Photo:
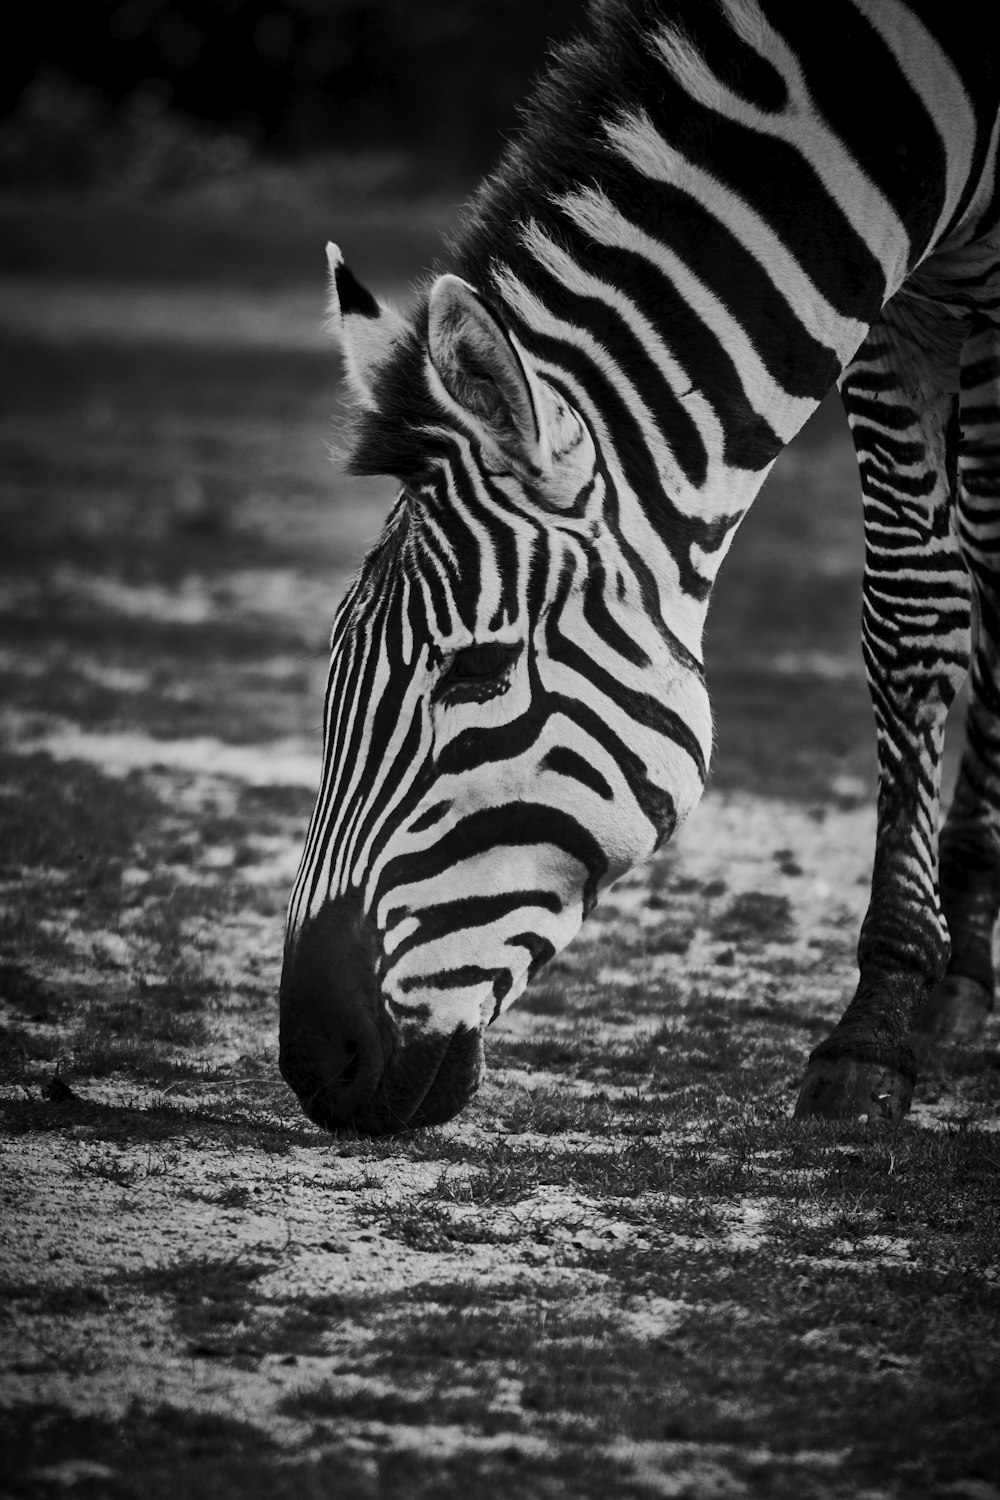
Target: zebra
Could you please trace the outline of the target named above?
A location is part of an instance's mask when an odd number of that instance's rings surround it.
[[[711,589],[736,529],[779,453],[833,386],[839,385],[858,456],[866,519],[861,641],[875,717],[879,778],[872,895],[858,943],[859,987],[839,1023],[808,1059],[796,1114],[898,1120],[910,1105],[919,1046],[977,1032],[993,1002],[992,932],[1000,903],[1000,197],[997,186],[1000,37],[957,7],[903,0],[600,0],[577,38],[554,53],[497,168],[479,188],[442,268],[405,317],[375,297],[328,246],[332,312],[356,405],[351,470],[396,477],[399,497],[336,615],[324,712],[322,778],[289,906],[280,994],[280,1069],[310,1117],[327,1129],[379,1134],[452,1119],[477,1090],[484,1072],[483,1032],[570,939],[611,882],[659,850],[694,808],[705,782],[713,740],[701,645]],[[973,597],[979,608],[967,740],[953,807],[938,837],[944,718],[969,669]]]

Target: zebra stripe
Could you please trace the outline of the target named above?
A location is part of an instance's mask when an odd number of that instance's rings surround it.
[[[382,307],[331,251],[334,312],[360,408],[351,463],[356,472],[398,474],[402,494],[334,621],[321,785],[289,911],[282,993],[282,1068],[318,1120],[376,1130],[455,1113],[481,1076],[478,1034],[571,937],[606,885],[662,844],[698,801],[712,744],[700,647],[710,592],[734,533],[779,452],[834,383],[839,382],[858,454],[867,529],[862,635],[881,769],[873,897],[859,943],[860,986],[841,1023],[812,1057],[798,1106],[803,1113],[902,1113],[913,1085],[913,1027],[944,1034],[984,1015],[993,987],[989,947],[1000,898],[1000,623],[993,564],[1000,547],[1000,429],[997,135],[1000,71],[997,43],[928,0],[825,0],[821,15],[788,0],[604,0],[587,35],[556,56],[497,175],[480,189],[453,250],[457,273],[438,277],[406,320]],[[968,748],[937,864],[940,766],[945,716],[967,668],[972,595],[979,613]]]

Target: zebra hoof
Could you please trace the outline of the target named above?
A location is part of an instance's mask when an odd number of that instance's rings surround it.
[[[842,1056],[833,1058],[820,1057],[810,1061],[799,1094],[794,1113],[796,1118],[866,1119],[872,1122],[899,1123],[909,1106],[914,1086],[914,1079],[894,1068]]]
[[[973,979],[959,975],[946,975],[943,981],[930,993],[921,1006],[914,1021],[915,1041],[921,1044],[921,1050],[926,1051],[936,1046],[968,1046],[977,1043],[992,1007],[992,997],[986,988]]]

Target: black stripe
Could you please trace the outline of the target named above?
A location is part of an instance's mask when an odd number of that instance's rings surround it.
[[[372,294],[358,282],[345,263],[341,263],[336,269],[334,274],[341,315],[359,315],[369,319],[378,319],[380,315],[379,304]]]
[[[626,401],[593,361],[581,351],[557,339],[542,336],[523,329],[523,340],[541,360],[565,369],[607,421],[615,454],[646,518],[677,566],[682,590],[699,601],[708,597],[712,584],[692,565],[691,548],[697,545],[711,551],[731,529],[741,515],[723,517],[715,524],[683,513],[670,499],[648,448],[642,429]]]
[[[566,812],[537,803],[518,802],[478,811],[457,823],[431,849],[415,854],[401,855],[389,862],[382,872],[372,906],[374,910],[384,895],[399,887],[413,883],[430,884],[468,857],[486,851],[518,846],[554,846],[577,860],[587,872],[583,890],[584,911],[588,912],[595,902],[598,886],[607,873],[608,865],[604,851],[590,832]]]
[[[617,173],[623,184],[616,205],[628,215],[629,206],[640,227],[676,254],[696,277],[710,289],[746,333],[770,375],[790,395],[821,400],[835,381],[841,367],[834,351],[811,335],[760,261],[722,220],[682,187],[645,178],[623,159]],[[758,446],[780,442],[765,421],[750,408],[734,365],[716,336],[664,276],[652,277],[649,261],[632,254],[626,262],[633,271],[625,285],[681,363],[696,370],[699,381],[720,397],[720,417],[730,424],[726,441],[737,451],[742,437],[736,419],[748,432],[741,440],[749,445],[750,429],[759,429]],[[606,275],[616,283],[615,259],[629,252],[606,250]],[[741,464],[735,456],[730,462],[751,469],[762,466],[752,462]],[[593,249],[583,263],[589,267]]]
[[[430,905],[413,911],[398,908],[391,910],[386,923],[387,932],[402,916],[415,917],[419,926],[393,950],[387,962],[394,968],[405,955],[416,948],[464,928],[484,927],[504,916],[527,907],[538,907],[557,914],[562,910],[563,903],[555,893],[538,889],[521,889],[499,895],[463,897]]]
[[[911,234],[911,265],[926,248],[941,209],[945,182],[945,153],[938,127],[905,77],[896,57],[865,17],[850,0],[824,0],[823,23],[819,26],[808,5],[787,4],[787,0],[765,0],[765,11],[801,61],[811,95],[824,118],[889,201]]]
[[[618,370],[642,399],[665,445],[669,448],[688,483],[697,488],[704,484],[708,471],[708,455],[698,426],[664,378],[655,362],[624,319],[613,307],[596,296],[582,294],[568,289],[556,274],[522,252],[509,255],[509,261],[519,278],[537,295],[544,299],[558,316],[588,331],[611,356]],[[588,261],[598,254],[599,249],[588,242],[586,253]],[[644,262],[647,276],[652,272],[648,262]]]
[[[565,746],[553,746],[544,756],[540,764],[540,770],[549,770],[561,775],[569,777],[588,787],[604,800],[613,800],[613,791],[602,774],[574,750]]]

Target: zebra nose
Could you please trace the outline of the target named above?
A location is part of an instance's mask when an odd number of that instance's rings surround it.
[[[355,897],[340,897],[330,901],[287,942],[280,989],[279,1068],[311,1120],[333,1132],[348,1129],[373,1135],[444,1122],[459,1112],[477,1089],[483,1074],[482,1038],[477,1026],[458,1025],[445,1031],[428,1030],[403,1039],[379,993],[379,946],[374,930]]]
[[[280,988],[279,1063],[281,1074],[299,1098],[307,1115],[326,1129],[363,1128],[384,1073],[391,1040],[378,996],[374,949],[357,902],[341,896],[327,903],[286,948]]]

